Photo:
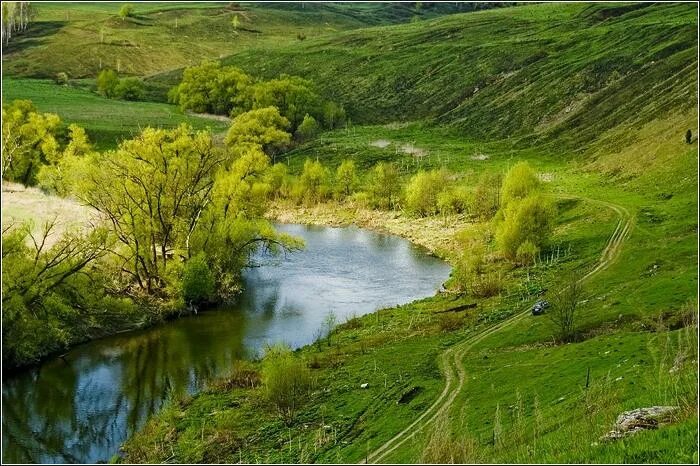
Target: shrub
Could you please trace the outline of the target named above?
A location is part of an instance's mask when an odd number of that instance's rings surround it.
[[[316,119],[311,116],[307,113],[304,117],[302,122],[298,127],[295,133],[297,140],[302,142],[307,141],[311,139],[317,134],[319,127]]]
[[[428,172],[420,171],[415,175],[411,179],[406,187],[406,207],[409,212],[415,215],[422,216],[432,215],[438,212],[438,208],[437,197],[446,187],[449,180],[449,174],[443,170],[433,170]]]
[[[527,162],[519,162],[508,171],[503,181],[501,192],[501,200],[503,205],[506,206],[511,202],[517,200],[521,200],[538,191],[540,187],[540,181],[534,171]]]
[[[287,346],[277,345],[267,349],[262,368],[263,395],[266,401],[272,404],[277,411],[288,424],[292,422],[295,414],[298,409],[308,397],[314,385],[312,375],[303,360],[295,357]]]
[[[572,272],[566,279],[564,288],[558,293],[550,298],[550,308],[546,314],[554,325],[556,330],[556,336],[560,341],[567,342],[572,340],[575,335],[578,305],[582,299],[583,290],[581,282],[579,277]]]
[[[129,4],[125,4],[123,5],[122,5],[119,11],[119,17],[123,20],[134,15],[134,9],[133,5]]]
[[[536,194],[528,197],[519,202],[511,202],[503,212],[503,220],[497,225],[496,239],[500,250],[508,259],[516,260],[518,248],[524,243],[528,242],[540,249],[547,243],[555,216],[555,208],[553,204],[541,195]]]
[[[56,84],[63,85],[68,85],[69,81],[69,78],[67,73],[63,72],[60,72],[55,75],[55,80]]]
[[[502,181],[501,175],[489,173],[484,173],[480,178],[476,187],[474,193],[470,207],[470,211],[480,219],[490,219],[495,214],[499,207],[500,203],[500,189]]]
[[[114,97],[116,88],[119,83],[119,78],[117,72],[112,69],[103,69],[98,75],[96,80],[97,92],[107,97]]]
[[[516,256],[516,261],[520,264],[525,266],[534,264],[536,258],[539,252],[539,248],[533,243],[529,240],[525,240],[517,249]]]
[[[243,113],[234,118],[225,138],[225,142],[227,146],[240,152],[244,151],[252,145],[258,145],[266,154],[274,156],[286,148],[291,140],[291,135],[286,131],[289,127],[289,121],[281,115],[275,107],[266,107]]]
[[[345,123],[346,119],[346,112],[342,106],[334,102],[329,101],[323,105],[322,114],[323,123],[325,127],[329,129],[333,129],[338,127]]]
[[[199,303],[204,302],[210,299],[214,291],[215,284],[213,275],[208,265],[205,255],[201,253],[188,260],[185,264],[182,281],[182,294],[187,303]]]
[[[451,215],[465,212],[468,208],[471,199],[469,191],[462,187],[456,187],[449,187],[438,194],[436,202],[438,211],[443,215]]]
[[[261,382],[261,375],[253,364],[247,361],[237,360],[232,365],[231,373],[218,384],[219,389],[230,390],[233,388],[253,388],[259,386]]]
[[[168,92],[169,101],[176,104],[183,110],[189,110],[199,113],[210,113],[235,116],[252,109],[252,78],[238,68],[227,66],[222,67],[219,62],[205,61],[199,65],[188,67],[184,70],[182,81]]]
[[[463,317],[456,313],[451,312],[447,312],[440,315],[438,322],[439,327],[441,331],[446,332],[454,331],[462,327],[464,322]]]
[[[330,192],[329,179],[329,174],[328,169],[323,166],[319,161],[314,161],[307,159],[304,164],[303,170],[299,180],[299,187],[303,200],[308,203],[318,202],[324,200]]]
[[[125,100],[134,101],[142,99],[144,92],[144,87],[142,82],[139,78],[125,78],[120,80],[114,89],[114,97]]]
[[[358,180],[355,163],[351,160],[344,160],[339,166],[336,171],[335,178],[335,182],[336,194],[339,199],[346,198],[353,194],[358,184]]]
[[[367,193],[369,197],[370,203],[373,207],[382,209],[393,208],[397,203],[400,190],[399,177],[398,171],[394,165],[390,163],[381,162],[376,164],[369,174],[367,180]]]

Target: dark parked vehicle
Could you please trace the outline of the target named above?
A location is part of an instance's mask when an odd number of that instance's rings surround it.
[[[535,315],[540,315],[544,313],[547,308],[549,308],[550,304],[546,301],[544,300],[540,300],[536,302],[532,308],[532,314]]]

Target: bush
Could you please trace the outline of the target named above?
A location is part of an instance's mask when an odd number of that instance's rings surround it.
[[[499,248],[506,258],[513,260],[517,260],[517,251],[523,243],[529,242],[533,245],[526,247],[540,249],[547,244],[556,213],[554,205],[541,195],[536,194],[528,197],[519,202],[511,202],[503,212],[503,219],[497,226],[496,238]]]
[[[462,213],[468,209],[471,199],[470,192],[463,187],[449,187],[437,195],[437,210],[443,215],[452,215]]]
[[[420,171],[415,175],[411,179],[406,187],[405,197],[407,210],[412,214],[420,216],[425,216],[432,215],[438,212],[438,204],[437,200],[438,196],[446,187],[449,181],[449,174],[443,170],[433,170],[428,172]]]
[[[69,81],[69,78],[67,73],[63,72],[60,72],[55,75],[55,80],[56,84],[63,85],[68,85]]]
[[[344,160],[339,166],[336,171],[335,180],[336,196],[340,199],[347,198],[353,194],[358,184],[358,180],[355,163],[351,160]]]
[[[314,385],[312,375],[303,360],[296,358],[287,346],[278,345],[267,349],[262,368],[263,395],[266,401],[272,404],[277,411],[288,424],[292,422],[295,414],[298,409],[308,397]]]
[[[122,5],[119,11],[119,17],[123,20],[134,15],[134,9],[133,5],[129,4],[125,4],[123,5]]]
[[[557,294],[550,298],[550,308],[546,314],[554,325],[556,329],[556,336],[560,341],[567,342],[572,340],[575,335],[578,305],[582,298],[583,290],[580,278],[572,272],[566,279],[564,288]]]
[[[516,254],[516,261],[520,264],[525,266],[534,264],[536,258],[539,252],[539,248],[533,243],[529,240],[525,240],[518,248]]]
[[[225,142],[228,147],[241,152],[247,150],[252,145],[259,146],[266,154],[274,156],[285,149],[291,143],[291,135],[286,131],[289,127],[289,121],[281,115],[276,107],[266,107],[243,113],[234,118],[225,138]]]
[[[117,72],[111,69],[103,69],[98,75],[96,80],[97,92],[107,97],[114,97],[116,88],[119,83],[119,78]]]
[[[367,192],[370,203],[373,207],[383,209],[395,207],[398,201],[398,196],[400,191],[399,174],[394,164],[382,162],[376,164],[369,174],[367,180]]]
[[[484,173],[480,178],[476,187],[474,193],[469,210],[476,216],[481,219],[486,220],[492,218],[499,208],[500,202],[500,189],[502,181],[502,177],[498,174]]]
[[[134,101],[142,99],[144,92],[144,87],[142,81],[137,78],[125,78],[120,80],[114,89],[114,97],[125,100]]]
[[[329,129],[333,129],[338,127],[345,123],[346,119],[346,112],[342,106],[334,102],[326,102],[323,106],[322,113],[323,117],[323,123],[325,127]]]
[[[452,312],[447,312],[442,314],[441,314],[438,321],[438,325],[441,331],[446,332],[454,331],[462,327],[464,323],[464,320],[462,316],[456,313]]]
[[[306,113],[303,120],[296,130],[295,135],[296,139],[301,142],[307,141],[313,138],[317,133],[319,128],[318,124],[315,118]]]
[[[540,190],[540,181],[534,171],[527,162],[519,162],[508,171],[503,181],[501,192],[501,200],[503,206],[507,206],[510,202],[523,199]]]
[[[306,203],[310,203],[319,202],[327,198],[330,193],[329,176],[328,169],[323,166],[319,161],[314,161],[307,159],[304,164],[303,170],[299,180],[299,187],[301,196]]]
[[[205,255],[201,253],[188,260],[185,264],[182,280],[182,293],[183,297],[187,303],[197,304],[208,301],[211,298],[215,288],[214,277],[208,265]]]

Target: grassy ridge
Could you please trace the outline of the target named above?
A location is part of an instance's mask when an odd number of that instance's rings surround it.
[[[291,46],[245,50],[223,60],[242,67],[257,75],[274,76],[282,72],[297,74],[313,79],[328,97],[346,104],[355,122],[380,122],[429,118],[454,126],[471,138],[502,138],[527,135],[531,141],[545,137],[568,149],[587,144],[615,125],[639,125],[672,110],[693,108],[695,100],[697,57],[696,28],[696,6],[690,4],[648,5],[554,4],[526,6],[443,17],[420,23],[350,31],[322,37]]]

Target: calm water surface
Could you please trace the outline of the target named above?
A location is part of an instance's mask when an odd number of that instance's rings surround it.
[[[307,247],[302,251],[273,258],[262,256],[254,258],[258,266],[245,272],[245,291],[235,305],[176,320],[150,329],[118,335],[76,347],[63,358],[53,359],[36,368],[13,375],[3,380],[3,462],[90,462],[107,461],[118,452],[120,444],[152,414],[159,409],[170,393],[197,392],[214,378],[225,374],[233,360],[257,356],[266,344],[285,341],[294,348],[313,342],[329,312],[335,313],[339,323],[353,315],[359,315],[434,294],[449,275],[449,266],[399,237],[374,233],[353,227],[341,228],[278,225],[278,229],[303,238]]]

